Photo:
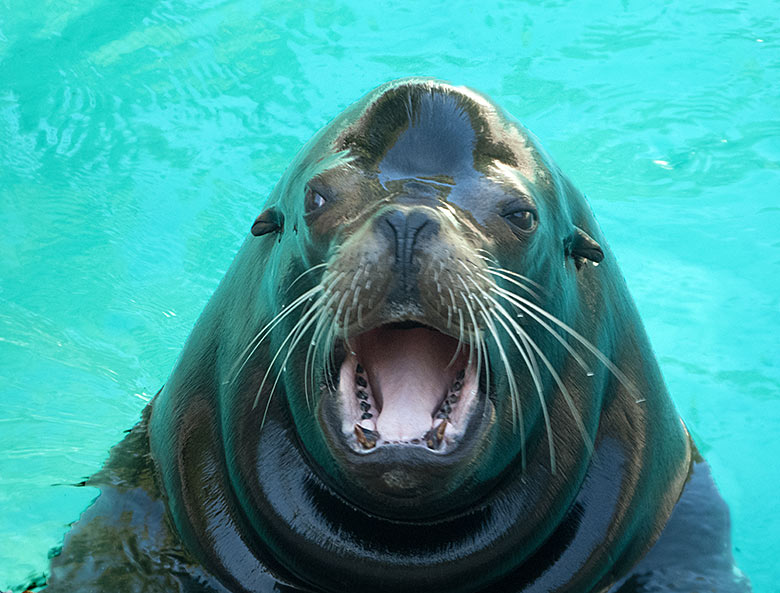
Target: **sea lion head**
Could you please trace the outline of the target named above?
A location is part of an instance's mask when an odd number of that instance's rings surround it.
[[[304,147],[268,198],[234,262],[195,327],[166,386],[154,402],[150,422],[151,448],[177,531],[200,561],[226,582],[249,583],[267,567],[334,592],[347,586],[457,591],[494,582],[527,561],[561,524],[583,487],[595,451],[631,479],[641,474],[630,458],[649,468],[655,462],[628,450],[651,439],[651,431],[670,436],[657,449],[680,447],[679,423],[666,404],[664,388],[628,293],[584,198],[525,129],[486,98],[470,90],[431,79],[404,79],[383,85],[343,112]],[[657,397],[653,406],[635,407],[631,382],[638,377]],[[638,482],[620,481],[621,491],[632,497]],[[626,359],[633,362],[626,376],[618,369]]]
[[[601,261],[600,247],[572,222],[571,190],[529,134],[485,98],[469,90],[430,80],[406,79],[383,86],[334,121],[307,146],[280,183],[253,228],[257,250],[266,254],[265,273],[277,273],[274,315],[257,332],[274,345],[260,357],[246,356],[244,370],[258,365],[265,373],[256,402],[261,414],[270,397],[285,397],[304,448],[325,480],[348,499],[377,514],[407,519],[438,516],[473,504],[514,460],[524,458],[526,437],[547,421],[545,394],[556,379],[543,367],[557,368],[559,349],[547,347],[551,337],[543,311],[557,315],[577,297],[573,289],[583,261]],[[574,432],[590,439],[578,409]]]

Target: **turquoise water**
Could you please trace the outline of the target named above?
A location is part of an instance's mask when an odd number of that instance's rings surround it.
[[[1,0],[0,5],[0,535],[0,590],[43,572],[47,555],[97,491],[69,486],[93,472],[165,379],[194,321],[228,265],[268,193],[302,143],[353,100],[385,80],[408,75],[432,75],[484,91],[527,125],[589,197],[638,303],[672,394],[732,509],[735,555],[759,593],[777,590],[780,529],[777,496],[780,483],[780,95],[780,7],[776,2],[616,2],[523,4],[516,2],[310,2],[304,10],[295,2],[144,0],[47,0],[34,5]]]

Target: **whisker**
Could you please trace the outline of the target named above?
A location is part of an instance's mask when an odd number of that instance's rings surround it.
[[[327,266],[329,264],[326,262],[311,267],[300,274],[296,277],[290,285],[286,288],[285,293],[289,291],[293,286],[296,283],[303,277],[307,274],[313,271]]]
[[[469,349],[469,355],[467,363],[467,368],[471,368],[473,364],[473,360],[474,354],[476,347],[476,321],[474,317],[473,312],[469,310],[468,303],[467,305],[467,311],[472,322],[472,328],[468,329],[468,333],[469,343],[471,347]],[[462,292],[459,296],[463,297]],[[465,302],[465,296],[464,299]]]
[[[475,251],[478,255],[477,256],[486,261],[490,261],[499,266],[499,262],[491,252],[482,248],[476,248]]]
[[[452,326],[452,319],[453,313],[455,306],[454,297],[451,290],[448,285],[447,289],[450,295],[451,303],[447,305],[447,327],[449,330]]]
[[[358,302],[359,295],[363,287],[359,285],[350,289],[355,292],[353,292],[353,297],[350,306],[351,310],[352,309],[356,308],[358,306]]]
[[[321,316],[315,328],[309,348],[312,348],[311,367],[306,367],[309,363],[309,355],[307,351],[307,361],[303,372],[310,374],[312,387],[314,389],[314,376],[318,357],[323,358],[323,366],[327,362],[330,368],[331,372],[325,371],[324,376],[328,388],[332,391],[337,390],[332,381],[331,374],[335,366],[333,358],[333,346],[336,334],[335,323],[336,319],[331,310],[332,304],[341,296],[341,291],[335,291],[321,308]],[[346,298],[346,292],[342,298]]]
[[[535,291],[520,283],[509,276],[511,275],[526,281],[534,285],[539,289],[545,292],[547,290],[531,279],[504,268],[486,265],[483,269],[487,269],[489,273],[503,278],[508,281],[518,286],[541,301],[542,299]],[[494,284],[494,281],[480,272],[481,267],[470,267],[463,261],[458,258],[458,263],[463,267],[470,276],[475,273],[489,283]]]
[[[524,342],[530,345],[540,358],[560,390],[576,424],[585,445],[591,455],[593,454],[594,450],[593,442],[588,434],[582,419],[581,415],[577,409],[572,397],[559,375],[550,362],[533,339],[524,332]]]
[[[507,320],[513,327],[523,342],[526,347],[530,346],[540,358],[560,390],[578,428],[589,453],[593,454],[593,444],[588,434],[581,417],[568,390],[555,369],[549,360],[532,338],[528,334],[512,317],[500,304],[491,297],[497,309]]]
[[[263,388],[270,373],[273,368],[276,361],[281,354],[285,346],[295,335],[295,331],[291,331],[285,338],[273,358],[269,364],[259,388],[253,404],[253,409],[256,407]],[[299,327],[302,323],[306,322],[309,318],[314,319],[316,316],[316,310],[312,308],[304,313],[296,324],[295,328]],[[270,400],[273,394],[273,389],[269,394],[269,397],[265,410],[267,411],[270,404]],[[263,423],[265,419],[265,414],[264,412]]]
[[[534,317],[528,309],[533,309],[551,321],[574,338],[592,353],[618,380],[624,387],[637,397],[641,397],[641,393],[633,384],[602,352],[583,336],[564,322],[537,305],[520,296],[513,293],[509,293],[504,295],[507,300],[512,301],[531,316]]]
[[[512,391],[512,387],[510,383],[510,400],[512,403],[512,414],[514,427],[516,427],[517,417],[517,408],[520,404],[519,393],[516,388],[513,396]],[[469,274],[469,279],[476,289],[485,296],[489,296]],[[485,305],[479,297],[475,297],[482,311],[486,313],[489,309],[485,307]],[[495,326],[491,325],[489,328],[493,334],[494,341],[498,340],[495,330]],[[465,287],[465,282],[460,274],[457,274],[458,278]],[[487,362],[487,352],[485,356]],[[490,318],[483,315],[486,319]],[[514,377],[512,377],[512,381],[514,381]]]
[[[461,292],[459,293],[465,304],[473,325],[474,335],[474,342],[476,342],[477,374],[477,380],[479,381],[481,370],[481,362],[482,354],[481,341],[479,338],[479,331],[478,326],[474,312],[468,298]],[[471,367],[473,358],[472,358],[474,348],[469,348],[469,359],[468,366]],[[457,275],[467,293],[470,295],[470,291],[463,280],[463,279],[458,273]]]
[[[367,264],[361,263],[358,267],[357,271],[355,272],[354,276],[350,285],[350,290],[351,292],[355,290],[357,283],[359,279],[362,275],[364,270]]]
[[[295,348],[308,329],[316,320],[318,315],[314,314],[304,326],[297,327],[295,331],[295,336],[287,348],[287,353],[280,366],[269,394],[268,400],[266,404],[261,424],[261,429],[263,427],[273,394],[274,394],[279,381],[286,368],[287,363]],[[273,361],[269,369],[273,367]],[[261,394],[259,390],[257,397]],[[292,331],[290,335],[294,335]],[[262,383],[260,389],[262,391]],[[282,347],[279,348],[280,352]]]
[[[328,282],[327,290],[318,304],[319,308],[317,316],[317,322],[313,331],[311,339],[307,348],[307,352],[304,369],[304,377],[305,395],[308,406],[310,401],[309,383],[313,391],[315,383],[315,373],[317,354],[318,348],[323,331],[329,320],[328,317],[331,305],[336,296],[332,291],[336,283],[346,274],[339,272],[332,280],[326,276],[323,280]]]
[[[337,292],[330,294],[334,285],[344,273],[339,273],[334,280],[328,283],[327,289],[322,293],[310,308],[301,317],[296,323],[278,349],[276,354],[270,363],[256,396],[253,408],[257,405],[262,389],[273,366],[285,345],[293,337],[294,341],[288,348],[288,353],[284,363],[281,368],[283,369],[294,347],[300,340],[306,330],[316,321],[319,323],[319,320],[326,316],[330,306],[339,293]],[[264,414],[263,424],[272,396],[279,378],[277,374],[277,378],[271,390]],[[309,403],[309,393],[306,384],[306,378],[304,375],[305,397],[308,407]]]
[[[525,314],[532,318],[551,334],[567,351],[582,368],[588,376],[593,376],[593,372],[588,364],[572,346],[553,328],[540,317],[529,311],[523,310]],[[519,306],[511,301],[509,297],[516,295],[499,287],[495,287],[494,292],[508,301],[514,306]]]
[[[518,342],[503,320],[496,315],[496,320],[501,324],[518,350],[531,376],[541,406],[545,427],[548,437],[548,446],[550,457],[551,471],[554,475],[556,469],[555,454],[553,434],[549,414],[544,396],[544,390],[541,383],[541,378],[535,358],[529,350]]]
[[[532,285],[536,288],[546,293],[549,293],[548,289],[542,285],[536,282],[530,278],[503,267],[494,267],[488,266],[487,268],[492,272],[499,272],[507,275],[512,276],[520,280],[527,282]]]
[[[477,297],[482,309],[482,315],[489,327],[504,362],[510,384],[510,400],[512,404],[514,426],[519,420],[522,445],[521,453],[523,468],[525,467],[525,452],[524,447],[525,439],[521,400],[514,375],[510,367],[507,356],[499,339],[497,330],[488,312],[500,322],[518,349],[530,373],[540,400],[549,439],[551,466],[551,471],[555,474],[555,462],[554,447],[551,427],[541,384],[541,376],[535,359],[527,349],[520,346],[510,331],[499,317],[495,316],[492,309],[486,307],[482,300]],[[505,313],[500,304],[482,289],[476,281],[469,277],[473,285],[485,298],[489,299]]]
[[[488,266],[489,273],[495,276],[497,276],[517,286],[531,295],[538,300],[543,301],[542,297],[534,290],[524,285],[518,281],[508,276],[503,273],[489,267]],[[487,281],[491,281],[491,279],[481,274],[480,275],[483,279]]]
[[[490,390],[490,366],[486,338],[481,337],[481,349],[483,354],[485,367],[485,378],[486,376],[485,395],[489,394]],[[480,308],[480,312],[484,313],[488,312],[485,305],[479,297],[476,297],[476,301]]]
[[[320,348],[329,319],[326,311],[324,309],[315,328],[310,344],[305,367],[305,373],[307,374],[313,390],[315,386],[315,375]]]
[[[316,360],[316,346],[319,340],[327,318],[327,310],[321,307],[317,314],[317,322],[307,349],[307,353],[305,361],[304,372],[304,377],[305,397],[308,405],[310,408],[310,393],[309,384],[314,390],[314,376]]]
[[[323,289],[322,285],[317,285],[297,298],[285,307],[270,321],[259,331],[240,355],[228,374],[227,383],[232,383],[254,354],[262,342],[281,321],[294,310]],[[242,359],[244,359],[240,366],[236,369]]]
[[[463,334],[464,327],[463,326],[463,318],[461,310],[455,304],[455,299],[451,289],[448,287],[452,301],[453,305],[453,309],[457,310],[458,315],[459,319],[459,328],[458,343],[455,352],[447,365],[444,369],[449,369],[456,360],[462,348]]]
[[[345,324],[342,323],[342,314],[343,308],[350,294],[349,290],[345,290],[337,308],[336,312],[334,316],[334,319],[337,329],[340,324],[342,327],[342,331],[344,339],[345,345],[348,345],[348,342]]]
[[[325,374],[328,385],[331,391],[335,391],[336,387],[331,380],[331,376],[335,369],[334,350],[333,346],[335,342],[337,331],[336,323],[337,319],[334,312],[329,318],[326,335],[323,344],[324,351],[323,354],[323,363],[326,363],[329,370]],[[334,297],[327,306],[330,311],[331,305],[341,293],[338,290],[333,296]]]
[[[513,422],[516,427],[519,422],[521,446],[521,458],[522,468],[525,469],[526,460],[524,424],[522,418],[521,402],[520,400],[519,391],[511,365],[496,330],[495,326],[489,316],[482,312],[481,313],[486,324],[490,330],[504,366],[510,390],[510,400],[512,407],[512,412]]]

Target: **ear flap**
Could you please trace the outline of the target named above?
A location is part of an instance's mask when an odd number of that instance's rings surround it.
[[[273,232],[279,232],[283,229],[284,215],[274,207],[271,207],[260,214],[254,222],[251,228],[251,233],[255,236],[261,236]]]
[[[589,260],[596,264],[600,263],[604,258],[604,254],[600,246],[596,241],[580,228],[574,227],[572,234],[564,241],[565,251],[566,255],[574,258],[577,269],[581,268],[585,260]]]

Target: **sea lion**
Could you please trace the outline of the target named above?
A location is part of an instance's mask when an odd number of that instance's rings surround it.
[[[341,114],[306,145],[275,188],[226,275],[198,321],[167,383],[92,482],[102,494],[80,520],[51,564],[50,591],[233,591],[519,592],[692,591],[705,583],[719,591],[745,591],[749,585],[732,570],[727,512],[670,399],[643,328],[616,263],[585,200],[529,133],[481,94],[433,79],[404,79],[381,86]]]

